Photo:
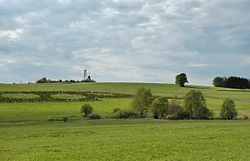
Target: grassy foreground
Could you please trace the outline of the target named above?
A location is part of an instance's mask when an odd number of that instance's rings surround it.
[[[250,157],[250,141],[249,137],[250,129],[250,121],[246,120],[228,121],[177,121],[155,120],[146,120],[140,119],[136,120],[115,120],[83,121],[79,122],[59,123],[32,124],[4,125],[0,125],[0,160],[9,161],[17,160],[24,161],[30,160],[35,161],[68,160],[72,161],[77,160],[117,160],[138,161],[140,160],[179,161],[247,161]]]

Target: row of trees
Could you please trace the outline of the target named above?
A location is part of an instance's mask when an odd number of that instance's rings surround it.
[[[215,77],[213,80],[213,85],[216,87],[234,88],[244,89],[249,88],[250,88],[250,80],[249,80],[245,78],[243,78],[231,76],[232,77]]]
[[[243,89],[250,88],[250,80],[249,80],[245,78],[230,76],[232,77],[215,77],[213,80],[213,85],[216,87],[235,88]],[[187,84],[188,82],[187,75],[184,73],[180,73],[182,74],[177,75],[175,81],[175,83],[181,87],[184,87],[186,82]]]
[[[132,101],[132,109],[124,110],[117,108],[113,109],[113,118],[143,118],[151,116],[156,119],[164,118],[173,119],[209,119],[213,118],[213,113],[208,109],[206,105],[206,101],[201,92],[197,90],[190,90],[185,96],[183,101],[183,105],[182,107],[180,101],[174,99],[170,101],[165,97],[154,97],[152,94],[150,89],[141,88],[137,92],[135,96]],[[232,119],[236,118],[238,114],[235,108],[235,104],[233,100],[229,99],[225,99],[222,105],[220,115],[222,119]],[[84,104],[81,108],[81,113],[83,117],[91,119],[100,119],[101,116],[93,113],[93,107],[89,104]]]
[[[94,80],[89,76],[84,80],[79,80],[81,81],[77,80],[60,80],[62,79],[58,80],[52,80],[45,77],[42,78],[36,81],[36,83],[73,83],[88,82],[97,82]]]
[[[172,100],[170,103],[166,97],[162,97],[154,98],[152,94],[150,89],[141,88],[137,92],[132,102],[132,110],[137,113],[139,117],[145,117],[151,115],[156,119],[160,118],[181,119],[208,119],[213,117],[213,113],[208,109],[206,105],[206,101],[201,92],[197,90],[191,90],[184,96],[183,106],[176,100]],[[232,119],[236,118],[237,114],[234,103],[231,99],[226,99],[223,103],[220,114],[223,119]]]

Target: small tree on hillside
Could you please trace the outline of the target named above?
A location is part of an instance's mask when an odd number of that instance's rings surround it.
[[[140,88],[137,92],[132,101],[132,109],[139,114],[139,117],[145,117],[148,110],[152,102],[153,98],[152,94],[150,89]]]
[[[81,106],[81,114],[85,117],[89,116],[93,111],[93,107],[92,106],[88,104],[83,104],[85,105]]]
[[[184,100],[184,109],[187,114],[188,114],[190,119],[207,119],[212,116],[212,114],[206,106],[206,103],[205,99],[202,94],[201,91],[195,90],[191,90],[185,95]]]
[[[238,113],[236,109],[235,110],[235,105],[234,101],[230,99],[225,99],[227,100],[223,100],[225,101],[223,102],[221,110],[220,115],[223,119],[233,119],[237,117]]]
[[[36,83],[46,83],[47,82],[47,78],[45,77],[42,78],[36,81]]]
[[[185,83],[188,83],[187,76],[185,73],[182,73],[178,75],[177,74],[175,83],[181,87],[184,87]]]
[[[162,118],[165,116],[166,117],[168,111],[168,107],[169,103],[167,98],[165,97],[161,97],[156,99],[152,102],[152,104],[150,108],[151,113],[152,111],[153,116],[155,119]]]

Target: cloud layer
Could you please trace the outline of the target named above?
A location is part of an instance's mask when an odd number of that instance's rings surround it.
[[[43,76],[55,79],[82,79],[83,69],[88,69],[89,73],[98,81],[125,81],[148,82],[160,82],[173,83],[175,75],[181,72],[187,73],[192,84],[201,84],[210,85],[213,76],[228,76],[232,75],[250,78],[249,68],[250,64],[250,0],[244,0],[164,0],[102,0],[98,1],[88,0],[46,0],[42,1],[20,0],[0,0],[0,71],[1,75],[0,82],[34,81]]]

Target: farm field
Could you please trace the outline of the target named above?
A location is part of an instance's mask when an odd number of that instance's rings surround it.
[[[204,160],[210,161],[247,160],[250,156],[250,141],[249,137],[250,129],[250,120],[235,120],[231,121],[213,120],[204,121],[200,120],[181,120],[177,121],[146,119],[133,119],[123,120],[111,119],[113,108],[127,109],[131,108],[131,98],[100,98],[99,100],[93,101],[45,102],[14,102],[10,103],[4,102],[0,102],[0,160],[7,161],[11,161],[15,160],[22,161],[32,160],[36,161],[57,160],[145,160],[194,161]],[[239,114],[239,118],[246,116],[250,117],[250,90],[236,90],[221,88],[197,86],[190,86],[183,88],[168,84],[125,83],[81,83],[77,84],[4,84],[0,84],[0,92],[10,91],[18,93],[13,93],[2,94],[6,97],[23,98],[37,98],[37,95],[29,94],[24,94],[19,91],[80,91],[103,92],[135,94],[136,90],[142,87],[151,88],[153,95],[183,98],[186,92],[192,89],[201,90],[205,97],[208,108],[211,109],[218,117],[222,102],[226,98],[230,98],[234,100]],[[93,120],[83,119],[80,114],[80,108],[84,103],[88,103],[93,106],[94,112],[102,116],[102,120]],[[64,98],[77,98],[80,96],[73,94],[57,94],[53,97]],[[64,116],[68,118],[68,122],[64,122],[60,119]]]
[[[156,120],[149,119],[111,120],[104,120],[68,122],[33,124],[1,125],[0,142],[0,160],[7,161],[14,161],[12,160],[25,161],[29,160],[36,161],[65,160],[117,160],[138,161],[143,160],[175,161],[179,160],[184,161],[227,161],[231,160],[236,161],[245,161],[250,159],[250,141],[249,137],[250,129],[250,120],[221,121],[217,120],[209,121],[178,121]]]

